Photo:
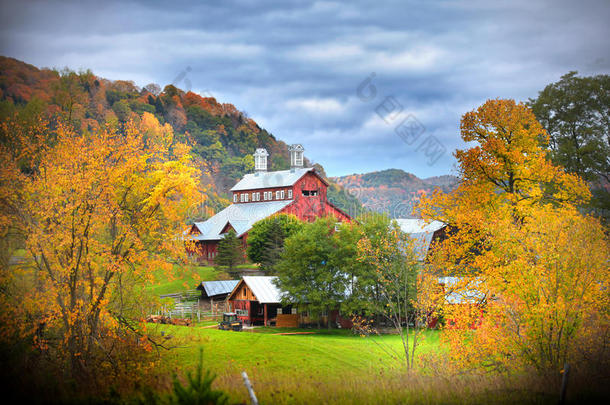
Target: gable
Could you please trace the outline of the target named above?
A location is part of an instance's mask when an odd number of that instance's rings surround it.
[[[242,278],[239,282],[235,288],[231,293],[228,298],[228,300],[243,300],[258,301],[258,300],[252,291],[244,281]]]
[[[230,222],[227,222],[227,223],[222,229],[220,232],[220,234],[223,234],[229,232],[231,230],[232,230],[237,233],[237,232],[233,226],[232,226]]]

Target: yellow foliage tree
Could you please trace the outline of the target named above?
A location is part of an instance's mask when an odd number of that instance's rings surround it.
[[[25,259],[3,271],[2,320],[2,339],[28,339],[60,364],[67,377],[82,381],[96,381],[134,371],[126,367],[120,356],[125,344],[133,344],[134,348],[150,349],[151,340],[130,321],[144,315],[140,293],[152,276],[151,270],[170,267],[168,260],[180,260],[184,255],[184,243],[181,238],[185,212],[192,201],[200,199],[197,189],[197,173],[186,145],[175,142],[170,126],[161,126],[153,115],[145,113],[139,124],[128,123],[121,133],[108,129],[80,134],[63,125],[52,131],[43,122],[33,131],[12,132],[16,138],[11,146],[0,145],[0,159],[3,163],[0,173],[0,230],[3,237],[9,232],[19,235],[27,252]],[[14,124],[5,121],[4,131]]]
[[[510,100],[489,100],[475,111],[465,114],[461,122],[462,138],[478,145],[456,152],[462,180],[456,190],[448,194],[439,193],[423,200],[419,207],[424,217],[441,220],[449,225],[448,238],[435,245],[429,258],[431,266],[439,276],[457,276],[458,280],[452,287],[452,294],[470,297],[459,303],[446,304],[444,310],[447,327],[443,335],[451,345],[453,358],[458,365],[503,370],[532,367],[542,374],[557,372],[568,362],[592,370],[594,361],[606,358],[594,355],[607,350],[608,316],[609,245],[601,226],[595,219],[582,216],[576,208],[590,197],[586,184],[579,178],[550,163],[547,159],[543,147],[548,137],[527,106]]]

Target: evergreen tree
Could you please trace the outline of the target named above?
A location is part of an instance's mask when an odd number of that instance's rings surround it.
[[[241,240],[237,238],[236,234],[234,230],[231,230],[224,235],[224,238],[219,241],[217,255],[215,260],[218,266],[226,267],[228,272],[232,273],[237,265],[242,263],[244,254]]]
[[[269,273],[274,272],[274,267],[281,257],[284,246],[284,242],[286,235],[284,230],[278,220],[271,222],[267,233],[268,237],[264,244],[264,249],[261,256],[261,268]]]
[[[303,227],[303,223],[294,215],[282,214],[279,214],[257,221],[249,232],[247,253],[250,260],[255,263],[263,264],[267,257],[273,256],[266,252],[268,248],[272,248],[283,247],[284,239],[296,233]],[[278,228],[282,230],[281,237],[277,230]],[[273,223],[278,226],[272,229]]]

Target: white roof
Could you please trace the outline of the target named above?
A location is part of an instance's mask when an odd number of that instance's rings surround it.
[[[198,222],[194,224],[202,234],[191,236],[195,240],[218,240],[223,238],[221,232],[229,222],[234,229],[238,237],[250,230],[254,224],[260,220],[276,213],[291,203],[293,200],[285,200],[281,201],[276,201],[249,203],[243,203],[233,204],[229,206],[204,222]]]
[[[314,168],[293,168],[295,169],[269,172],[261,172],[246,174],[230,191],[237,191],[258,189],[291,186],[294,184],[309,171],[314,171]]]
[[[260,303],[281,303],[282,293],[275,284],[274,281],[278,278],[275,276],[244,276],[243,279],[246,284]]]
[[[440,221],[433,221],[429,222],[429,223],[422,219],[411,219],[399,218],[395,219],[402,231],[409,234],[415,233],[419,233],[428,232],[432,233],[442,228],[445,224]]]
[[[445,226],[444,222],[437,221],[433,221],[429,223],[421,219],[395,219],[401,230],[415,240],[414,249],[419,260],[423,260],[425,259],[431,243],[434,232]]]

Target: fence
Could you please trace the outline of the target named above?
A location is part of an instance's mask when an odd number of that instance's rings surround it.
[[[201,295],[201,292],[197,290],[188,290],[183,292],[170,294],[161,295],[160,298],[162,299],[166,298],[170,298],[174,299],[178,303],[186,301],[194,301],[198,300]]]
[[[225,301],[216,302],[212,302],[208,309],[202,307],[200,300],[193,302],[176,302],[173,306],[163,306],[155,315],[163,315],[172,318],[189,318],[194,321],[195,319],[199,322],[204,321],[217,321],[221,319],[223,314],[227,309],[227,305]]]

